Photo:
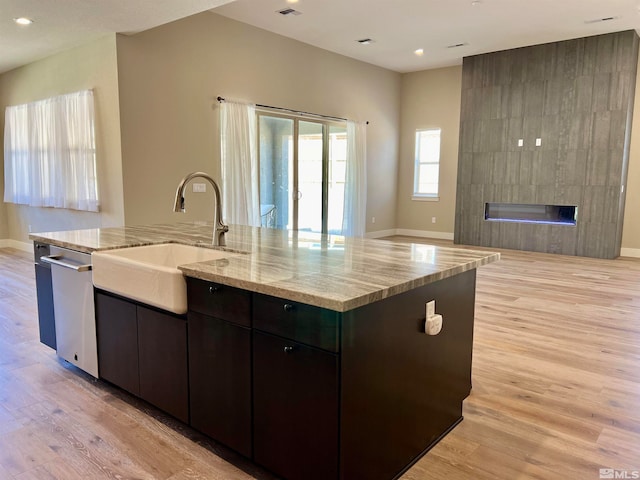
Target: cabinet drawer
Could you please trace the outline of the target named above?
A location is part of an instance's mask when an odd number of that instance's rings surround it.
[[[340,314],[337,312],[279,298],[254,293],[254,305],[253,326],[257,329],[309,345],[333,352],[339,352],[339,338],[338,334]]]
[[[200,313],[231,322],[240,325],[251,327],[251,294],[247,291],[232,287],[189,277],[187,277],[187,288],[188,310]]]

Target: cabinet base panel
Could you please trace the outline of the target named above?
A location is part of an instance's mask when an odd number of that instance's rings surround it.
[[[463,421],[464,417],[462,415],[426,448],[408,464],[407,464],[405,468],[396,475],[392,480],[396,480],[401,477],[410,469],[425,455],[453,430],[457,425]]]

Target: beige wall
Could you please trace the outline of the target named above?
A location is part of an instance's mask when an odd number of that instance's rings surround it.
[[[630,147],[629,165],[626,189],[627,187],[625,210],[622,237],[622,248],[640,250],[640,138],[640,68],[638,68],[635,97],[634,110],[634,120],[632,128]],[[638,255],[640,252],[633,252]],[[622,255],[626,254],[623,250]]]
[[[16,69],[0,75],[0,107],[3,113],[6,106],[25,103],[84,89],[94,89],[96,116],[96,151],[101,213],[93,213],[51,208],[35,208],[21,205],[5,204],[6,222],[3,230],[2,213],[0,209],[0,239],[28,241],[29,224],[33,232],[90,228],[104,226],[122,225],[124,220],[117,75],[116,46],[115,35],[108,35],[95,41]],[[4,132],[4,115],[1,116],[0,129]],[[4,189],[4,181],[0,187]]]
[[[10,238],[9,235],[6,206],[3,201],[4,195],[4,163],[0,169],[0,241]],[[4,137],[4,114],[2,110],[0,113],[0,152],[4,152],[4,145],[3,141]],[[0,153],[0,158],[3,158],[3,153]],[[0,96],[1,94],[1,83],[0,84]],[[1,76],[0,81],[1,82]]]
[[[210,220],[212,214],[210,194],[187,194],[187,215],[173,213],[171,207],[177,182],[187,173],[197,170],[208,172],[219,178],[218,95],[270,105],[359,120],[368,120],[368,221],[375,215],[376,225],[367,224],[367,230],[392,229],[395,223],[401,75],[393,72],[323,50],[207,12],[135,35],[117,37],[126,224],[133,224],[196,220]]]
[[[397,225],[399,229],[436,232],[453,235],[455,215],[455,204],[457,176],[462,66],[451,67],[404,74],[402,80],[401,111],[400,152],[398,180]],[[439,201],[422,201],[412,200],[414,167],[415,135],[416,129],[441,128],[441,144]],[[436,223],[432,223],[432,217],[436,217]]]

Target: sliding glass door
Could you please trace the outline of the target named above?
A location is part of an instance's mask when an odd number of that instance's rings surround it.
[[[259,123],[260,194],[262,225],[267,227],[327,233],[340,233],[342,228],[346,155],[346,126],[338,123],[259,113]]]

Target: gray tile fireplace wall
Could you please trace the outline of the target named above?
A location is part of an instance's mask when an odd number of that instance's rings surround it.
[[[454,243],[615,259],[620,252],[626,181],[638,52],[638,37],[634,30],[467,57],[463,62],[461,122]],[[492,221],[485,220],[486,203],[518,204],[577,205],[576,226]]]

